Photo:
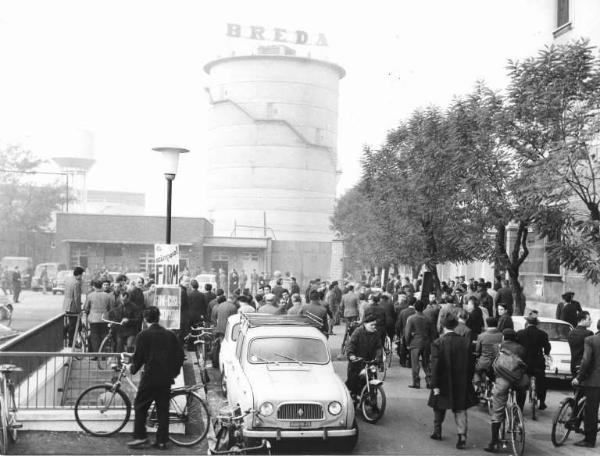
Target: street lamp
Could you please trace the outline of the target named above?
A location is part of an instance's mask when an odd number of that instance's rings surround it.
[[[161,153],[163,158],[164,175],[167,181],[167,204],[166,227],[166,244],[171,244],[171,211],[172,189],[172,182],[176,175],[178,166],[179,156],[180,154],[189,152],[189,150],[175,147],[155,147],[153,150]]]

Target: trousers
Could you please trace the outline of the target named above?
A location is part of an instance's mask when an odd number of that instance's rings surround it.
[[[430,356],[428,346],[423,348],[410,348],[410,357],[412,372],[413,385],[420,385],[420,368],[422,368],[425,374],[425,379],[428,386],[430,382]]]
[[[585,439],[587,442],[595,444],[598,430],[598,413],[600,402],[600,387],[585,387],[586,400],[584,414],[584,427]]]
[[[457,429],[457,434],[461,434],[466,436],[468,428],[468,416],[466,410],[457,410],[453,411],[455,422]],[[441,434],[441,430],[442,424],[445,418],[446,413],[446,409],[440,409],[434,407],[434,432]]]
[[[147,438],[146,422],[148,411],[153,401],[156,403],[156,408],[158,424],[156,435],[156,443],[167,443],[169,435],[169,407],[170,385],[160,386],[144,386],[140,385],[134,401],[134,407],[135,413],[133,437],[136,439],[143,439]]]
[[[499,423],[504,421],[506,405],[508,401],[509,391],[512,385],[512,382],[502,377],[497,376],[492,391],[492,404],[493,408],[492,417],[492,422],[497,422]],[[523,410],[529,379],[527,376],[523,376],[519,384],[515,386],[518,406]]]

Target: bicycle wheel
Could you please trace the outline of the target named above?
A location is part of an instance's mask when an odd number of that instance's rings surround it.
[[[129,420],[132,406],[130,401],[126,394],[120,389],[113,391],[111,386],[107,385],[97,385],[86,389],[78,397],[74,407],[75,417],[78,424],[83,430],[94,436],[109,436],[114,434],[121,430]]]
[[[515,456],[522,456],[524,451],[525,445],[525,429],[523,420],[523,416],[519,407],[515,404],[510,406],[511,421],[510,424],[510,430],[509,430],[512,449]]]
[[[87,342],[86,341],[83,333],[81,329],[75,333],[74,338],[74,344],[72,348],[74,352],[78,352],[82,353],[86,351],[86,346]],[[83,358],[80,356],[74,356],[75,359],[80,360]]]
[[[12,443],[16,443],[18,436],[17,422],[16,409],[16,403],[14,397],[14,387],[11,382],[9,385],[9,402],[6,407],[7,415],[7,429],[8,435]]]
[[[0,454],[5,455],[7,454],[7,448],[8,444],[7,439],[8,439],[7,432],[7,415],[6,404],[4,398],[0,396]]]
[[[392,341],[390,337],[386,335],[384,347],[384,351],[386,355],[387,365],[388,368],[390,368],[392,364],[393,352],[392,345]]]
[[[169,420],[170,424],[169,439],[174,443],[180,446],[191,446],[196,444],[203,440],[208,432],[210,416],[205,402],[194,392],[182,391],[171,392],[169,412]]]
[[[568,424],[575,416],[575,401],[571,398],[566,398],[561,405],[553,419],[551,435],[551,440],[554,446],[562,446],[567,439],[571,431],[571,429]]]
[[[537,420],[537,399],[536,384],[535,377],[531,377],[529,392],[529,401],[531,402],[532,408],[532,418],[533,420]]]
[[[385,411],[386,403],[386,395],[381,385],[371,386],[370,391],[367,390],[367,386],[366,384],[361,393],[360,400],[360,410],[365,420],[370,423],[375,423],[382,417]]]
[[[111,334],[108,334],[103,340],[98,350],[100,354],[101,353],[114,353],[116,348],[114,346],[114,341]],[[111,367],[110,366],[111,357],[107,355],[99,355],[98,357],[97,364],[99,369],[104,370]]]

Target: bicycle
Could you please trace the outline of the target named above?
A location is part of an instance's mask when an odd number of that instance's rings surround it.
[[[385,412],[386,402],[386,396],[383,387],[383,381],[377,378],[378,367],[379,361],[374,360],[366,361],[358,356],[356,360],[350,362],[364,362],[365,366],[360,372],[359,376],[363,385],[361,391],[360,396],[355,400],[355,404],[359,409],[365,421],[373,424],[380,420]]]
[[[21,428],[22,424],[18,423],[17,418],[17,407],[14,394],[15,390],[14,384],[11,378],[11,373],[16,372],[22,372],[23,369],[12,364],[1,364],[0,371],[2,375],[2,394],[0,397],[0,425],[1,429],[0,436],[0,454],[7,454],[8,438],[14,444],[17,440],[17,429]]]
[[[340,355],[343,356],[346,354],[346,348],[351,336],[354,331],[360,324],[360,322],[355,320],[356,321],[348,322],[346,319],[346,329],[342,343],[342,345],[340,351]]]
[[[481,404],[485,404],[488,410],[489,415],[491,416],[493,412],[492,396],[492,392],[494,384],[488,372],[483,371],[481,374],[481,381],[477,390],[477,396]]]
[[[208,390],[207,390],[210,379],[206,365],[206,356],[208,352],[207,347],[213,340],[213,328],[206,328],[202,326],[191,326],[191,332],[183,339],[187,343],[192,340],[193,340],[197,360],[197,364],[199,367],[201,381],[206,395],[208,394]]]
[[[108,323],[108,332],[101,342],[98,352],[101,353],[114,354],[116,351],[116,336],[112,327],[121,326],[120,322],[113,321],[102,318],[102,321]],[[104,370],[110,367],[110,356],[106,355],[99,355],[97,359],[97,365],[100,370]]]
[[[79,426],[88,433],[95,436],[110,436],[120,431],[126,425],[130,418],[132,407],[129,397],[123,390],[122,384],[125,380],[133,391],[137,392],[137,388],[127,374],[130,365],[126,362],[125,353],[120,355],[121,366],[114,364],[112,368],[116,374],[110,383],[91,386],[82,392],[76,400],[74,411],[76,420]],[[175,444],[181,446],[192,446],[204,439],[208,431],[210,415],[206,404],[195,391],[201,387],[198,385],[183,387],[172,389],[170,395],[169,418],[170,429],[169,438]],[[156,427],[158,423],[155,405],[153,404],[148,412],[147,426]]]
[[[500,443],[505,450],[510,442],[514,456],[522,456],[525,448],[525,429],[523,417],[521,410],[516,403],[515,390],[511,388],[509,392],[509,397],[505,409],[505,418],[501,425],[500,434]]]
[[[89,330],[87,326],[82,317],[82,313],[77,314],[77,319],[72,343],[71,348],[73,352],[82,352],[84,353],[89,352]],[[64,319],[65,324],[65,328],[68,328],[69,318],[75,316],[75,314],[70,314],[66,313]],[[65,331],[65,338],[66,346],[68,346],[68,338],[67,331]],[[80,356],[75,356],[75,359],[80,360],[83,358]]]
[[[530,382],[528,392],[528,400],[532,407],[532,419],[537,421],[537,400],[536,377],[532,375],[530,378]]]
[[[582,425],[584,417],[586,398],[582,393],[581,387],[574,387],[574,393],[572,397],[565,398],[561,403],[553,420],[551,435],[551,440],[554,446],[558,447],[564,444],[571,432],[579,433],[583,434],[584,432]],[[597,429],[600,433],[600,422]]]
[[[215,430],[215,441],[214,448],[210,448],[210,454],[216,455],[239,454],[244,454],[265,449],[266,454],[270,455],[271,446],[269,441],[262,438],[260,444],[255,446],[248,446],[243,436],[244,420],[249,414],[256,415],[258,411],[250,409],[242,413],[240,406],[232,407],[227,405],[221,408],[218,413],[213,425]]]

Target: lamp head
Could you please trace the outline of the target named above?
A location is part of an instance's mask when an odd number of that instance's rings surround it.
[[[163,160],[163,171],[167,180],[173,180],[177,172],[179,157],[180,154],[189,152],[189,150],[183,148],[173,147],[156,147],[151,150],[153,150],[161,153]]]

